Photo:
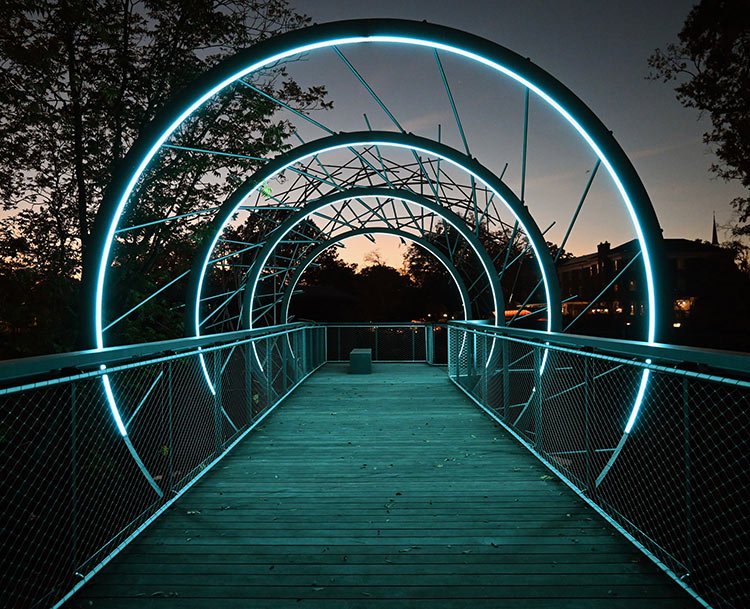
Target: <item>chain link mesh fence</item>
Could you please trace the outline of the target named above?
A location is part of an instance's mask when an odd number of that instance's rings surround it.
[[[49,607],[87,578],[114,551],[182,491],[313,370],[325,362],[325,328],[309,326],[268,333],[264,336],[168,355],[162,354],[131,363],[114,365],[103,359],[90,372],[63,371],[0,387],[0,519],[0,606],[8,608]],[[111,415],[113,404],[119,412],[126,434],[121,434]],[[111,400],[104,384],[105,373],[111,389]]]
[[[486,329],[449,326],[449,374],[452,380],[520,437],[532,449],[687,585],[715,607],[739,609],[750,605],[750,516],[745,503],[750,493],[750,380],[740,372],[701,372],[688,365],[673,367],[658,365],[645,357],[639,360],[544,342],[505,335]],[[632,417],[632,429],[624,433]]]

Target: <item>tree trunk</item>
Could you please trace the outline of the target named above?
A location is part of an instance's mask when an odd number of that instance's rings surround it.
[[[81,86],[79,80],[75,41],[75,27],[76,17],[72,12],[67,0],[63,0],[60,5],[64,24],[64,39],[70,100],[70,111],[73,122],[74,156],[74,176],[77,194],[76,203],[79,235],[82,253],[85,254],[88,237],[88,190],[85,175],[85,157],[83,115],[81,103]]]

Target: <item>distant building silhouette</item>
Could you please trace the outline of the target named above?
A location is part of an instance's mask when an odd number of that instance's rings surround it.
[[[717,230],[716,220],[715,216],[715,212],[714,211],[713,216],[712,237],[711,244],[715,246],[719,245]]]
[[[563,299],[572,299],[563,305],[565,318],[572,319],[588,307],[588,311],[576,325],[581,330],[611,336],[634,337],[644,327],[647,306],[643,264],[638,260],[627,266],[640,251],[638,242],[633,240],[613,248],[608,242],[599,243],[597,252],[565,260],[558,267]],[[699,240],[665,239],[665,249],[668,260],[668,277],[673,303],[673,326],[680,329],[695,313],[697,308],[707,309],[709,303],[716,307],[712,313],[720,316],[721,304],[731,298],[732,290],[745,281],[734,262],[732,251]],[[717,241],[715,223],[713,239]]]

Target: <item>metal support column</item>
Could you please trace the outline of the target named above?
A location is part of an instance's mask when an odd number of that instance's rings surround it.
[[[509,361],[510,351],[507,339],[500,339],[502,359],[502,394],[503,416],[504,420],[508,421],[510,413],[510,396],[509,373],[510,359]]]
[[[71,411],[71,429],[70,446],[71,468],[71,507],[70,511],[71,527],[71,565],[73,572],[76,572],[78,566],[77,562],[78,550],[78,500],[77,477],[77,391],[75,383],[70,383],[70,389]]]
[[[168,463],[168,468],[165,492],[163,498],[165,502],[170,499],[174,488],[174,473],[173,462],[174,448],[173,425],[173,364],[171,360],[166,363],[167,368],[166,372],[167,376],[167,405],[168,427],[168,447],[167,451]]]
[[[689,392],[689,380],[685,376],[682,381],[683,423],[684,481],[684,485],[686,512],[686,535],[687,557],[686,564],[688,571],[692,570],[693,564],[693,533],[692,510],[692,492],[691,469],[690,439]]]
[[[584,417],[584,439],[585,461],[585,479],[586,491],[589,497],[593,499],[596,491],[595,477],[593,471],[591,439],[591,404],[593,389],[592,360],[588,357],[584,357],[583,363]]]
[[[543,422],[542,403],[543,399],[542,392],[542,381],[541,368],[542,358],[541,353],[542,347],[536,344],[533,348],[533,374],[534,382],[532,400],[532,409],[534,421],[534,445],[537,451],[543,453]]]
[[[214,395],[214,415],[215,449],[217,454],[221,453],[223,441],[222,427],[223,425],[221,417],[222,405],[222,383],[221,360],[221,350],[213,351],[214,375],[213,383],[215,392]]]

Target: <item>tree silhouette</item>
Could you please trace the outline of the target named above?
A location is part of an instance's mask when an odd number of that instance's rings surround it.
[[[0,305],[0,332],[14,331],[12,355],[24,355],[73,347],[71,327],[76,326],[78,279],[92,221],[114,167],[166,100],[219,60],[270,36],[308,24],[309,19],[293,10],[284,0],[20,0],[6,3],[0,14],[0,146],[0,271],[6,297]],[[285,150],[292,125],[276,116],[277,106],[249,89],[218,94],[191,120],[189,136],[176,133],[178,143],[260,157]],[[147,194],[132,217],[134,224],[218,205],[254,165],[246,161],[164,153],[157,172],[145,175],[143,188]],[[157,281],[188,265],[195,248],[195,225],[159,224],[131,239],[123,238],[118,256],[117,285],[125,286],[120,300],[131,299],[136,293],[151,294]],[[303,88],[289,78],[282,65],[262,72],[258,84],[289,105],[304,110],[330,107],[324,86]],[[158,337],[160,325],[182,323],[174,312],[150,310],[153,327],[129,331],[132,341]]]
[[[739,236],[750,236],[750,13],[746,0],[702,0],[689,13],[676,42],[668,44],[664,50],[658,49],[649,57],[650,78],[676,83],[677,98],[684,107],[696,109],[710,118],[712,129],[704,134],[703,139],[714,150],[719,162],[712,165],[710,170],[724,180],[739,182],[748,192],[748,196],[737,197],[731,203],[738,215],[734,233]]]

